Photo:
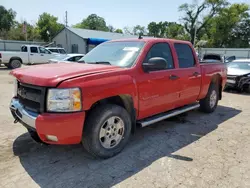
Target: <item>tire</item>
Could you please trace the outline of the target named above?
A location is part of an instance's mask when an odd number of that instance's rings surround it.
[[[250,83],[246,89],[246,91],[249,95],[250,94]]]
[[[12,59],[14,60],[11,60],[8,67],[12,69],[20,68],[22,64],[20,60],[16,59]]]
[[[99,105],[89,112],[85,123],[83,132],[82,143],[85,149],[92,155],[97,158],[102,158],[104,159],[112,157],[116,155],[122,151],[128,142],[130,137],[131,131],[131,125],[132,125],[130,116],[126,110],[120,106],[112,104],[107,104],[105,105]]]
[[[219,95],[219,88],[217,84],[212,83],[209,88],[208,92],[205,98],[201,100],[200,101],[200,109],[201,111],[206,113],[210,113],[214,112],[217,107],[218,103]]]

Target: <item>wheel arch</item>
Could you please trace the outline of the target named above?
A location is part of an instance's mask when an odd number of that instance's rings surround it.
[[[13,56],[15,57],[11,57],[9,61],[9,63],[14,60],[19,60],[23,65],[23,62],[21,58],[17,56]]]
[[[212,76],[210,83],[210,86],[212,84],[216,84],[219,88],[218,87],[219,91],[219,100],[223,99],[222,98],[222,76],[220,74],[216,74]]]
[[[94,103],[91,107],[87,112],[87,116],[89,112],[90,111],[95,107],[99,105],[108,104],[115,104],[124,108],[126,109],[129,114],[131,118],[132,124],[132,133],[134,133],[136,129],[136,122],[137,112],[135,108],[132,96],[127,94],[123,94],[119,95],[113,96],[106,98],[102,99]]]

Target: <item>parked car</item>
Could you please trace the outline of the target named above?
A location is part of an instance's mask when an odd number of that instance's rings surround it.
[[[188,111],[199,108],[202,112],[211,113],[216,109],[218,101],[222,99],[222,91],[226,82],[226,65],[222,63],[207,63],[200,64],[191,43],[186,41],[151,38],[133,39],[111,41],[100,44],[84,56],[79,63],[60,63],[14,70],[10,72],[16,79],[15,94],[10,104],[10,109],[16,122],[23,124],[28,130],[32,138],[48,144],[77,144],[82,143],[88,152],[97,157],[104,158],[109,158],[121,152],[129,140],[131,133],[135,131],[137,125],[143,127],[151,125],[157,122]]]
[[[223,62],[223,57],[219,54],[211,53],[207,53],[209,54],[204,54],[203,59],[202,57],[201,63],[215,63],[217,61],[219,63],[223,63],[224,61]]]
[[[76,62],[80,60],[85,54],[68,54],[64,56],[59,56],[49,60],[48,63],[63,63],[72,62]]]
[[[1,62],[3,64],[9,68],[13,69],[21,67],[22,64],[39,64],[46,63],[49,61],[47,60],[57,56],[59,55],[53,53],[41,46],[33,45],[25,45],[21,47],[21,51],[19,52],[6,51],[2,51],[0,52]]]
[[[54,53],[63,54],[67,54],[65,49],[64,48],[56,47],[47,47],[46,49]]]
[[[231,88],[236,89],[239,91],[246,91],[250,93],[250,59],[240,59],[231,62],[227,64],[227,77],[226,88]]]

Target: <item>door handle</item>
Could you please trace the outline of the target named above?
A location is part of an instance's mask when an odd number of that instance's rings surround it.
[[[42,53],[41,56],[44,56]]]
[[[175,75],[170,75],[169,78],[171,80],[175,80],[179,79],[179,77]]]
[[[194,72],[193,75],[194,76],[196,76],[201,75],[197,72]]]
[[[33,54],[29,54],[32,56],[33,56]]]

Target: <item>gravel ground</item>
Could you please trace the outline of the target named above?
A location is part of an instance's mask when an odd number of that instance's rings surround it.
[[[45,146],[34,142],[29,136],[25,128],[19,124],[14,124],[10,113],[8,107],[12,94],[13,84],[12,86],[13,78],[7,74],[10,72],[4,68],[0,68],[0,148],[0,187],[56,187],[60,188],[77,187],[112,187],[123,188],[136,187],[140,188],[163,187],[221,187],[219,188],[240,187],[245,188],[250,187],[250,124],[250,96],[241,94],[231,93],[223,93],[223,99],[219,104],[218,109],[212,114],[207,115],[196,111],[187,113],[187,116],[183,116],[158,123],[150,127],[139,129],[123,152],[116,157],[106,160],[95,160],[82,149],[81,145],[67,146]]]

